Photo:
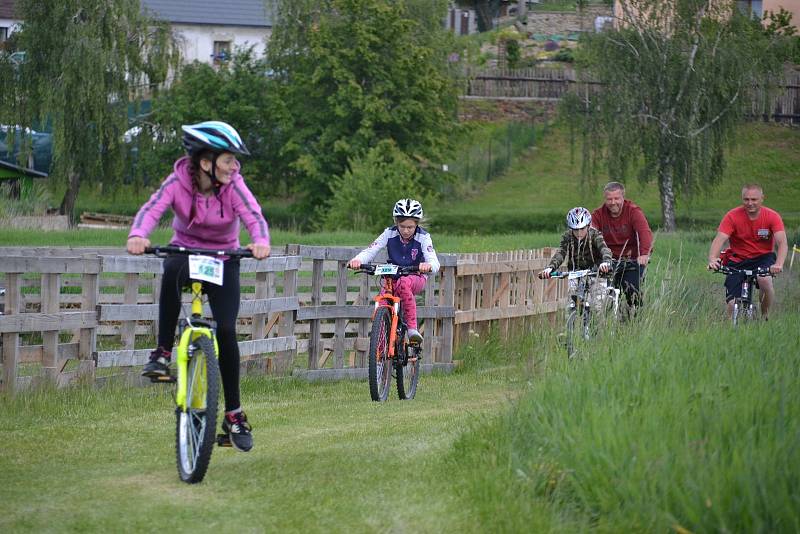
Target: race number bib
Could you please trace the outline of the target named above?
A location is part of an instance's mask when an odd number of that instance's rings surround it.
[[[376,266],[375,275],[395,275],[398,271],[398,266],[393,264],[383,264]]]
[[[189,255],[189,263],[190,279],[204,281],[221,286],[223,283],[223,276],[224,262],[219,259],[211,257],[198,255]]]

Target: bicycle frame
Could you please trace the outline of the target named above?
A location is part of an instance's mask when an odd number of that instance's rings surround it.
[[[186,318],[186,325],[182,332],[176,351],[176,367],[177,373],[176,404],[184,411],[187,407],[187,372],[190,352],[189,345],[200,336],[206,336],[213,340],[215,353],[219,355],[219,349],[217,339],[212,329],[202,319],[202,283],[194,281],[191,284],[192,295],[191,308],[191,319]],[[202,408],[202,402],[197,402],[201,399],[190,399],[189,407]]]
[[[378,311],[382,307],[390,309],[391,317],[391,325],[389,341],[389,357],[393,359],[396,353],[397,329],[400,312],[400,298],[394,294],[394,281],[392,276],[382,276],[385,285],[382,292],[373,297],[375,304],[372,316],[373,321]]]

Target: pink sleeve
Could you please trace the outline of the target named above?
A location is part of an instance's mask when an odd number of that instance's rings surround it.
[[[270,245],[270,239],[268,225],[262,213],[261,208],[251,191],[246,186],[243,181],[238,181],[233,184],[232,200],[232,204],[236,213],[242,220],[254,244]]]
[[[178,178],[171,174],[162,184],[161,186],[141,208],[137,213],[130,231],[128,237],[148,237],[152,231],[156,228],[161,217],[164,213],[172,204],[174,196],[175,188],[179,187]]]

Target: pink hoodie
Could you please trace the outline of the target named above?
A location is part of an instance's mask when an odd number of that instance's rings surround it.
[[[174,170],[138,212],[128,237],[148,237],[168,208],[172,208],[175,214],[172,226],[175,232],[169,244],[190,247],[212,249],[239,249],[239,218],[243,221],[251,237],[252,243],[269,245],[270,241],[267,223],[262,214],[260,207],[238,171],[233,174],[231,182],[221,187],[217,195],[206,196],[196,191],[189,170],[190,159],[185,156],[175,161]]]

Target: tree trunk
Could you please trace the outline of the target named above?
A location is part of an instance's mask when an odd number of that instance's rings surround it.
[[[677,229],[675,217],[675,198],[673,182],[673,172],[671,155],[662,155],[660,161],[658,173],[659,177],[659,185],[662,213],[662,227],[665,232],[673,232]]]
[[[68,216],[71,224],[74,219],[74,213],[76,201],[78,195],[80,184],[80,175],[72,170],[69,174],[68,186],[59,209],[59,214]]]

